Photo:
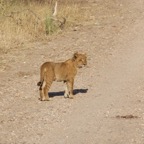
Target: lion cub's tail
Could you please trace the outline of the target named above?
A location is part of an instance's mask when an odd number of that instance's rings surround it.
[[[40,80],[37,84],[37,86],[41,87],[38,89],[41,90],[42,90],[42,88],[44,84],[44,82],[45,72],[41,71],[40,76]]]
[[[41,90],[42,90],[42,88],[44,80],[40,81],[37,83],[37,86],[41,87],[38,89]]]

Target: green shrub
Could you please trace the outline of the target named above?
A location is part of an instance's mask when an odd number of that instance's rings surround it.
[[[57,31],[58,27],[56,25],[54,21],[51,17],[47,16],[46,15],[45,26],[45,31],[47,35],[53,34],[53,33]]]

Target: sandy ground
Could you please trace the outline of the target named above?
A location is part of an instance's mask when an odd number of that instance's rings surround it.
[[[54,38],[49,42],[43,44],[40,42],[26,45],[20,49],[13,49],[0,55],[3,64],[0,68],[0,144],[144,144],[144,69],[144,2],[141,0],[133,1],[135,0],[108,0],[90,0],[85,8],[91,10],[91,17],[84,23],[73,28]],[[62,61],[71,57],[75,51],[82,51],[88,53],[88,67],[80,69],[75,81],[75,99],[64,99],[63,94],[64,87],[63,83],[53,83],[50,91],[51,101],[45,102],[38,101],[39,93],[38,88],[36,84],[39,80],[39,68],[42,63],[49,60],[56,61]]]

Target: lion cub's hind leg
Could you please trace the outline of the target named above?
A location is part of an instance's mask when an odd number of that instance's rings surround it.
[[[44,89],[40,90],[40,96],[39,100],[42,101],[44,96],[44,90],[42,90]]]
[[[44,89],[44,96],[43,101],[49,101],[49,96],[48,92],[52,84],[53,80],[54,79],[47,81],[45,86]]]
[[[40,100],[43,101],[49,101],[49,97],[48,92],[52,83],[54,79],[54,77],[52,77],[43,82],[43,84],[40,90]]]

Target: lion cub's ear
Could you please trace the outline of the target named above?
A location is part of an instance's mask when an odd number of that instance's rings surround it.
[[[78,56],[78,52],[75,52],[73,56],[75,60]]]

